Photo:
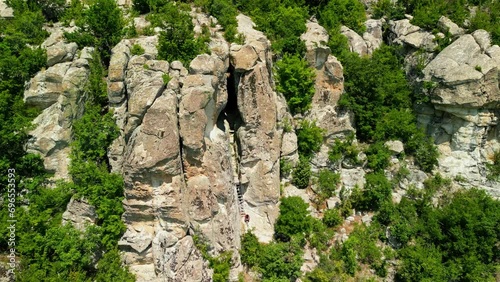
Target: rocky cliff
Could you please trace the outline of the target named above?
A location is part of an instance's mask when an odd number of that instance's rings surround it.
[[[157,59],[158,35],[123,40],[112,49],[107,82],[108,99],[120,133],[108,152],[111,170],[123,176],[125,185],[124,218],[127,230],[118,243],[125,263],[137,277],[137,281],[211,281],[212,271],[196,244],[201,241],[209,245],[211,256],[232,251],[231,280],[235,280],[242,269],[239,253],[241,234],[251,229],[261,242],[269,242],[273,239],[274,225],[279,212],[280,190],[280,159],[287,159],[293,163],[298,161],[297,137],[294,131],[284,131],[284,124],[303,119],[313,121],[324,130],[324,144],[312,160],[313,172],[328,167],[328,150],[336,138],[342,138],[355,131],[352,113],[340,110],[336,105],[344,91],[343,67],[327,46],[328,32],[315,21],[307,21],[307,31],[301,37],[307,48],[306,59],[315,72],[315,91],[311,109],[303,116],[292,117],[283,96],[276,92],[271,44],[263,33],[256,30],[250,17],[238,15],[238,32],[244,36],[244,43],[227,43],[214,19],[193,11],[195,30],[200,31],[202,26],[210,27],[210,54],[198,55],[192,62],[164,61]],[[500,98],[500,46],[491,45],[488,33],[479,30],[469,35],[445,18],[439,21],[456,39],[436,55],[436,36],[413,25],[406,19],[387,23],[390,31],[385,41],[404,46],[409,77],[424,88],[429,101],[416,107],[419,121],[434,138],[441,154],[437,171],[448,177],[462,176],[467,179],[465,186],[479,186],[499,197],[498,183],[487,181],[485,165],[500,148],[499,102]],[[63,42],[62,28],[57,25],[43,45],[48,55],[47,68],[30,80],[25,92],[25,103],[40,109],[27,149],[43,156],[46,169],[54,173],[54,179],[69,179],[68,170],[72,121],[82,116],[86,99],[85,84],[88,79],[92,48],[78,50],[76,44]],[[382,20],[367,20],[367,31],[361,36],[344,26],[341,31],[348,39],[351,51],[368,56],[382,44]],[[87,222],[92,222],[96,212],[84,201],[72,199],[63,218],[81,228]],[[341,183],[348,188],[363,185],[365,169],[346,166],[340,169]],[[299,195],[311,203],[308,193],[283,182],[285,195]],[[428,176],[414,168],[407,182],[420,183]],[[146,51],[141,55],[132,55],[133,45],[139,45]],[[389,143],[394,152],[402,153],[402,143]],[[420,76],[413,75],[412,71],[419,63],[424,65]],[[331,198],[327,204],[332,207],[338,204],[339,198]],[[308,254],[314,262],[314,254]]]

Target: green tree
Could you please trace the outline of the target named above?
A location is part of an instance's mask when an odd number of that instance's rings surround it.
[[[96,45],[102,55],[106,65],[110,57],[110,51],[121,39],[124,26],[124,22],[121,10],[119,8],[114,0],[94,0],[86,12],[86,18],[85,22],[91,33],[96,39]]]
[[[253,233],[248,231],[242,236],[241,241],[241,248],[240,252],[241,258],[242,263],[249,267],[253,267],[259,265],[260,259],[260,255],[262,251],[262,248],[257,238]]]
[[[299,162],[292,173],[292,183],[299,188],[303,189],[308,187],[312,173],[311,170],[311,166],[309,162],[309,158],[302,156],[299,157]]]
[[[208,39],[202,36],[195,38],[193,28],[194,28],[191,17],[189,14],[190,6],[179,3],[176,6],[173,2],[169,2],[160,8],[158,12],[149,16],[148,18],[154,26],[158,26],[164,29],[160,34],[159,40],[158,53],[159,58],[171,62],[175,60],[179,60],[185,64],[187,64],[199,54],[205,53],[208,49],[205,43]]]
[[[285,97],[292,114],[305,113],[310,107],[314,93],[314,71],[309,67],[307,62],[296,55],[285,55],[282,60],[276,63],[276,75],[278,84],[277,87],[278,91],[282,93]]]
[[[301,156],[311,157],[314,153],[319,151],[321,146],[323,142],[323,136],[324,130],[317,126],[315,122],[312,122],[307,120],[303,120],[300,126],[297,131],[297,142],[299,153]]]
[[[282,198],[280,206],[280,213],[275,224],[275,229],[276,237],[283,241],[289,241],[292,236],[296,235],[303,236],[304,234],[308,234],[311,230],[312,223],[312,219],[307,210],[308,204],[304,202],[301,197],[296,196],[291,197]]]
[[[326,226],[331,227],[335,227],[339,225],[343,222],[343,219],[341,215],[340,216],[340,211],[337,209],[327,209],[325,213],[323,218],[323,222]]]
[[[319,17],[319,22],[326,28],[330,30],[339,28],[342,24],[352,29],[361,35],[366,29],[364,23],[366,20],[365,9],[363,5],[360,1],[352,0],[330,0],[326,6],[320,10]]]
[[[319,171],[318,176],[318,185],[320,193],[323,198],[328,198],[334,196],[336,190],[338,185],[340,182],[340,174],[336,173],[333,172],[327,169],[323,169]]]
[[[391,200],[392,194],[392,185],[390,181],[386,178],[382,171],[377,173],[370,173],[365,176],[366,183],[364,189],[359,191],[353,192],[352,198],[354,207],[360,210],[378,210],[385,201]]]

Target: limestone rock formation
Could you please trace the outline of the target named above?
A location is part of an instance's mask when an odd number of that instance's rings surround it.
[[[464,30],[455,23],[445,16],[443,16],[439,19],[438,24],[438,28],[444,33],[449,33],[452,37],[456,37],[460,36],[464,34]]]
[[[113,171],[123,174],[125,182],[124,219],[128,229],[118,244],[124,252],[125,262],[141,281],[210,281],[210,270],[193,243],[193,235],[201,236],[211,247],[211,254],[216,255],[224,251],[233,251],[233,268],[230,279],[236,279],[240,267],[238,250],[240,234],[245,230],[242,215],[248,214],[251,219],[246,228],[253,228],[261,241],[268,242],[273,238],[273,225],[278,213],[279,189],[279,159],[282,146],[283,133],[280,124],[281,117],[286,115],[286,103],[274,92],[270,44],[263,34],[253,29],[253,23],[246,17],[240,14],[238,30],[247,38],[245,44],[230,47],[216,28],[212,28],[211,54],[198,55],[187,67],[178,61],[168,62],[156,60],[155,37],[123,40],[112,51],[108,79],[108,94],[121,134],[113,143],[108,154]],[[129,52],[132,44],[140,44],[146,51],[146,55],[134,56]],[[193,14],[196,24],[211,21],[200,14]],[[292,155],[296,150],[291,143],[288,149]]]
[[[253,28],[253,24],[249,18],[243,15],[238,15],[238,31],[245,36],[245,43],[238,51],[232,46],[230,56],[232,61],[242,61],[247,59],[248,55],[240,50],[244,49],[249,50],[250,54],[254,52],[259,56],[253,68],[234,72],[234,77],[237,95],[237,107],[241,117],[241,125],[237,130],[237,138],[239,142],[240,160],[240,181],[244,212],[250,216],[249,228],[255,228],[255,233],[261,242],[269,242],[272,238],[274,231],[274,222],[278,215],[279,187],[279,160],[281,147],[282,131],[278,127],[278,122],[281,118],[278,106],[279,97],[274,91],[274,85],[272,77],[272,62],[270,48],[270,43],[264,35]]]
[[[411,24],[409,19],[402,19],[404,20],[389,21],[389,29],[392,34],[390,37],[393,37],[393,42],[402,45],[411,47],[417,49],[422,49],[430,52],[434,51],[438,44],[434,41],[435,37],[432,33],[423,30],[419,27]]]
[[[62,224],[70,223],[77,229],[83,231],[86,227],[88,225],[94,224],[97,218],[97,214],[94,207],[88,203],[88,201],[84,199],[80,199],[72,198],[68,204],[66,210],[62,215]]]
[[[55,64],[44,70],[40,71],[28,83],[24,96],[25,103],[29,106],[38,108],[42,110],[41,114],[34,120],[35,128],[28,133],[32,136],[28,142],[27,151],[40,154],[43,158],[45,167],[48,171],[54,173],[54,179],[69,179],[68,171],[71,136],[73,120],[79,118],[83,113],[86,98],[85,87],[89,73],[89,61],[92,57],[93,48],[84,48],[77,57],[72,44],[65,44],[61,42],[62,53],[53,57],[49,57],[49,62]],[[61,29],[56,29],[52,34],[41,46],[47,46],[48,51],[58,44],[54,43],[62,33]],[[65,47],[70,49],[67,53]]]
[[[431,86],[429,93],[432,105],[428,106],[423,106],[418,109],[420,122],[426,125],[427,129],[434,137],[441,152],[439,170],[450,177],[461,176],[469,180],[471,184],[490,190],[496,184],[485,181],[486,171],[484,164],[490,161],[494,152],[500,149],[499,138],[500,128],[498,124],[500,95],[499,83],[500,71],[500,47],[496,45],[491,46],[489,34],[482,30],[478,30],[471,34],[466,34],[461,36],[437,55],[423,70],[425,84]],[[498,190],[492,194],[500,194]]]
[[[370,19],[365,22],[366,30],[362,35],[360,35],[346,26],[341,26],[341,33],[347,37],[348,42],[351,53],[352,52],[358,53],[360,56],[364,56],[372,54],[377,48],[379,48],[383,41],[382,26],[386,21],[382,19],[377,20],[373,19]]]

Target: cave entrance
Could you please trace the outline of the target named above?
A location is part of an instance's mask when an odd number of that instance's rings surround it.
[[[226,131],[226,127],[225,122],[229,125],[229,129],[232,134],[234,134],[242,124],[242,118],[238,108],[238,99],[237,101],[238,93],[238,86],[240,78],[240,74],[235,71],[234,66],[230,65],[228,69],[227,75],[227,88],[228,98],[227,103],[224,109],[220,113],[218,118],[217,125],[221,130]]]

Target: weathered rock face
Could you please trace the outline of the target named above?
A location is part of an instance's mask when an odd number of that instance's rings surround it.
[[[365,22],[366,30],[362,35],[360,35],[346,26],[341,26],[341,33],[346,36],[348,41],[349,47],[351,52],[355,52],[362,56],[370,55],[378,48],[379,48],[383,41],[382,25],[386,22],[382,19],[378,20],[370,19]]]
[[[0,18],[12,18],[13,16],[13,9],[6,4],[4,0],[0,0]]]
[[[233,268],[230,279],[235,280],[241,267],[238,252],[243,223],[241,215],[250,214],[250,221],[247,227],[253,228],[261,241],[267,242],[272,239],[274,222],[278,214],[279,188],[279,160],[282,141],[282,130],[278,127],[281,115],[286,115],[286,106],[274,91],[269,41],[261,33],[255,31],[249,18],[239,15],[239,31],[245,35],[246,44],[229,46],[215,29],[210,44],[212,54],[198,55],[186,68],[181,63],[156,60],[155,37],[123,40],[112,51],[108,79],[108,94],[121,134],[113,143],[108,154],[113,171],[123,174],[125,182],[124,220],[128,228],[119,243],[126,262],[141,281],[211,281],[211,271],[194,245],[192,236],[196,234],[205,239],[214,255],[226,251],[233,251]],[[146,55],[131,56],[130,49],[133,44],[140,44],[146,51]],[[196,24],[211,21],[198,14],[193,14]],[[238,192],[242,200],[238,203]]]
[[[495,185],[486,181],[486,170],[484,164],[492,158],[494,152],[500,149],[499,138],[500,128],[498,124],[500,95],[500,46],[491,46],[488,33],[482,30],[478,30],[471,34],[462,35],[455,41],[438,54],[423,70],[424,80],[433,87],[429,90],[431,105],[419,108],[419,120],[435,138],[441,152],[439,170],[446,175],[452,177],[460,175],[468,179],[470,183],[487,189]],[[491,190],[493,194],[500,194],[500,191]]]
[[[392,34],[390,37],[394,43],[402,45],[411,47],[417,49],[422,49],[430,52],[434,51],[438,44],[434,41],[435,37],[432,33],[423,30],[419,27],[411,24],[409,19],[402,19],[404,20],[393,21],[389,21],[389,29]]]
[[[267,242],[271,240],[274,232],[273,226],[278,214],[279,188],[279,161],[281,146],[282,132],[278,127],[278,123],[281,119],[278,103],[279,99],[275,92],[272,77],[272,64],[269,41],[263,34],[253,29],[253,24],[247,16],[238,15],[238,31],[245,35],[245,44],[241,46],[231,46],[231,62],[240,62],[234,72],[237,97],[237,105],[241,118],[241,125],[237,130],[237,139],[239,144],[240,160],[239,168],[240,172],[239,179],[243,196],[243,211],[250,216],[249,228],[255,228],[255,233],[260,241]]]
[[[83,231],[86,227],[88,225],[94,224],[97,218],[97,214],[94,207],[88,203],[85,199],[78,199],[72,198],[68,204],[66,210],[62,216],[62,224],[70,223],[77,229]]]
[[[79,118],[83,113],[86,96],[84,89],[89,73],[89,60],[91,60],[92,48],[85,48],[81,51],[79,56],[75,56],[76,50],[70,50],[56,60],[49,56],[49,60],[53,65],[46,69],[39,72],[35,77],[31,79],[24,94],[24,100],[28,106],[35,107],[44,110],[34,121],[36,128],[29,133],[32,137],[28,142],[27,151],[40,154],[44,159],[44,166],[50,172],[54,173],[54,179],[69,179],[68,170],[70,149],[69,144],[71,140],[71,131],[73,120]],[[41,46],[47,46],[47,53],[53,46],[54,38],[58,38],[62,31],[57,29]],[[71,45],[60,41],[59,46],[65,46]]]
[[[352,115],[348,112],[340,112],[337,106],[337,104],[344,90],[343,68],[341,64],[335,57],[330,54],[330,49],[324,45],[328,40],[328,36],[326,30],[315,22],[307,22],[307,32],[300,37],[305,41],[307,49],[307,56],[309,64],[315,67],[315,93],[313,97],[311,111],[306,115],[306,119],[313,121],[324,130],[325,143],[322,147],[320,151],[312,161],[313,165],[317,168],[326,167],[328,158],[328,146],[334,142],[335,138],[354,132],[353,121]],[[322,54],[314,56],[310,54]]]
[[[210,189],[208,178],[201,175],[198,179],[187,174],[188,167],[183,164],[185,148],[182,144],[183,117],[179,108],[183,107],[183,95],[187,95],[180,87],[180,81],[184,81],[184,86],[189,89],[189,80],[195,82],[179,62],[169,62],[155,60],[157,52],[154,48],[155,37],[132,40],[124,40],[113,49],[108,80],[108,95],[115,110],[115,115],[118,125],[121,129],[121,135],[113,144],[109,153],[110,161],[114,171],[122,173],[125,181],[124,220],[127,225],[127,231],[119,242],[119,246],[124,252],[125,261],[137,276],[139,281],[210,281],[211,276],[208,266],[194,246],[192,238],[188,233],[191,227],[198,229],[208,238],[200,223],[206,223],[215,229],[214,224],[204,222],[208,217],[197,217],[193,212],[208,211],[209,217],[218,207],[217,199]],[[147,51],[142,56],[131,56],[130,51],[131,44],[139,44]],[[232,245],[222,244],[221,248],[234,249]],[[223,224],[232,222],[224,217]],[[220,233],[217,228],[218,238],[224,238]],[[171,78],[168,84],[164,77]],[[196,104],[196,96],[191,103]],[[199,195],[209,197],[201,199]],[[207,204],[208,209],[201,209]]]

